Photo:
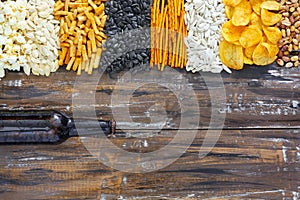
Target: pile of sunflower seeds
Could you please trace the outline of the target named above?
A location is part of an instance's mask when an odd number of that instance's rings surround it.
[[[224,13],[224,5],[222,0],[203,1],[191,0],[187,0],[185,4],[185,9],[186,13],[185,18],[185,24],[187,25],[188,35],[185,39],[185,43],[187,47],[187,58],[188,60],[186,68],[187,71],[192,71],[193,73],[201,71],[208,72],[219,73],[224,70],[230,73],[231,72],[221,61],[219,57],[219,45],[222,38],[221,33],[222,24],[226,21],[226,17]]]
[[[105,12],[108,16],[104,30],[105,33],[109,38],[104,46],[106,50],[102,56],[100,67],[103,69],[103,65],[107,72],[112,73],[116,73],[124,70],[128,70],[137,67],[142,67],[143,64],[149,63],[150,59],[150,37],[149,30],[151,19],[150,4],[151,4],[150,0],[110,0],[105,3]]]

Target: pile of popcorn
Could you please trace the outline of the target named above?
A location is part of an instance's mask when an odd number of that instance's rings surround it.
[[[58,49],[60,48],[59,37],[59,21],[54,18],[53,14],[54,0],[19,0],[15,1],[9,0],[4,2],[0,2],[0,78],[5,76],[5,70],[20,71],[22,67],[24,72],[28,75],[32,73],[35,75],[44,75],[49,76],[51,72],[55,72],[58,68]]]

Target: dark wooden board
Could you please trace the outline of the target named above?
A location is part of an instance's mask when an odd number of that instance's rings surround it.
[[[132,82],[123,82],[119,84],[105,73],[97,85],[92,84],[98,76],[89,77],[91,81],[82,84],[83,92],[74,86],[78,77],[74,73],[61,70],[47,78],[43,77],[27,76],[21,73],[9,73],[0,83],[0,110],[14,109],[52,109],[65,112],[71,116],[74,111],[81,112],[84,117],[88,107],[72,104],[72,97],[77,97],[79,92],[83,93],[82,100],[89,103],[91,93],[95,92],[95,105],[97,116],[103,119],[118,118],[119,127],[125,132],[130,133],[129,137],[110,139],[115,145],[127,151],[144,153],[153,152],[166,146],[174,137],[179,130],[185,137],[191,137],[191,131],[197,131],[198,133],[192,144],[179,159],[167,167],[154,172],[133,174],[119,171],[106,166],[88,151],[89,141],[86,137],[69,139],[61,144],[53,145],[0,145],[0,199],[116,199],[121,196],[127,199],[171,199],[175,198],[202,199],[208,198],[229,199],[299,199],[300,178],[300,73],[300,69],[284,69],[269,66],[267,67],[249,67],[242,71],[231,74],[222,74],[222,80],[226,92],[225,99],[218,107],[219,114],[226,117],[222,133],[215,146],[206,157],[199,159],[198,155],[211,119],[212,101],[208,93],[221,91],[222,87],[215,83],[220,80],[216,75],[186,73],[182,71],[170,79],[161,78],[160,87],[156,84],[145,84],[133,93],[129,104],[120,105],[116,114],[112,109],[112,96],[119,93],[121,99],[123,92],[134,90],[136,82],[143,83],[143,79],[147,74],[132,75]],[[196,94],[198,105],[193,105],[191,100],[187,98],[183,99],[184,104],[189,106],[188,112],[182,113],[180,102],[170,89],[162,86],[168,80],[174,80],[176,92],[185,92],[185,87],[190,86]],[[188,116],[186,119],[195,130],[188,130],[188,126],[180,127],[181,116]],[[199,126],[194,126],[197,115],[196,109],[200,110]],[[129,108],[130,118],[122,114],[125,108]],[[174,147],[183,148],[187,144],[179,142]],[[145,139],[149,147],[142,146]],[[211,126],[217,130],[221,127]],[[211,86],[209,91],[206,84]],[[119,80],[124,76],[119,75]]]
[[[300,70],[297,68],[289,70],[289,74],[285,69],[276,68],[271,66],[268,67],[251,67],[240,72],[235,72],[231,75],[223,74],[223,79],[216,78],[215,75],[205,74],[206,80],[201,75],[181,72],[174,79],[176,84],[178,78],[178,91],[183,92],[187,84],[191,85],[198,101],[198,105],[194,105],[187,99],[180,101],[169,88],[165,88],[156,84],[146,84],[135,91],[128,105],[120,105],[116,112],[122,112],[117,121],[126,129],[133,129],[138,126],[151,129],[151,127],[143,126],[149,122],[150,118],[145,113],[159,115],[159,106],[166,112],[168,124],[167,128],[179,129],[182,112],[180,108],[180,103],[184,103],[189,109],[187,115],[193,122],[193,118],[198,113],[193,110],[199,109],[200,115],[199,129],[206,129],[209,125],[211,114],[211,99],[209,92],[222,91],[221,85],[213,86],[208,91],[205,81],[209,80],[210,83],[223,81],[226,94],[226,98],[216,100],[220,105],[218,109],[226,115],[225,126],[223,127],[227,129],[246,128],[299,128],[300,108]],[[134,90],[135,82],[143,83],[143,80],[133,78],[130,83],[126,83],[118,84],[106,74],[101,77],[98,85],[92,84],[96,81],[86,82],[78,92],[74,86],[77,76],[73,73],[67,73],[63,71],[51,75],[49,78],[32,76],[28,77],[20,73],[9,73],[0,83],[0,102],[2,109],[19,109],[20,107],[24,109],[54,109],[64,111],[71,115],[72,111],[72,96],[82,93],[83,101],[85,97],[84,93],[87,93],[86,102],[90,96],[88,92],[95,91],[95,105],[97,114],[102,118],[107,119],[112,118],[112,95],[117,93],[122,98],[122,91],[129,91]],[[122,118],[124,107],[130,110],[131,119],[127,116]],[[90,78],[93,79],[98,79],[97,75]],[[154,111],[151,113],[151,109],[154,105]],[[147,73],[144,74],[140,77],[146,77]],[[83,111],[87,109],[82,106]],[[133,121],[137,124],[129,123]],[[80,109],[78,104],[77,110]],[[182,82],[183,78],[186,82]]]
[[[192,197],[196,199],[212,198],[231,199],[236,198],[285,199],[292,199],[299,195],[300,177],[300,138],[299,130],[249,130],[239,131],[225,130],[213,150],[204,158],[198,159],[199,149],[206,131],[199,131],[193,143],[182,157],[168,167],[154,172],[143,174],[136,174],[121,172],[105,166],[88,152],[78,138],[72,138],[59,145],[32,145],[0,146],[1,157],[0,166],[0,175],[1,179],[0,190],[0,199],[100,199],[100,197],[107,197],[104,199],[115,199],[121,196],[127,199],[165,199]],[[167,144],[175,135],[177,131],[163,131],[159,136],[152,138],[115,138],[111,141],[120,146],[126,144],[127,150],[136,152],[153,151]],[[135,145],[140,140],[147,140],[150,146],[146,147]]]

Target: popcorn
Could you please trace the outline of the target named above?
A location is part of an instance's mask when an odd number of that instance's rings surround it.
[[[15,25],[17,21],[16,17],[11,17],[8,22],[8,23],[10,26]]]
[[[3,11],[5,15],[12,15],[13,13],[12,9],[11,8],[11,2],[8,2],[8,4],[3,3]]]
[[[17,42],[21,44],[25,44],[26,42],[26,41],[24,37],[20,35],[19,35],[15,38]]]
[[[26,1],[7,1],[5,2],[0,2],[0,45],[1,49],[0,66],[0,77],[4,77],[5,73],[5,69],[14,70],[20,71],[19,57],[22,48],[19,44],[24,44],[26,41],[17,25],[20,23],[25,22],[26,12],[25,8],[26,6]]]
[[[20,45],[15,44],[12,49],[12,50],[14,53],[19,54],[21,49]],[[19,57],[19,59],[20,59],[20,58]]]
[[[10,26],[6,25],[4,29],[4,34],[5,36],[9,36],[12,35],[13,31]]]
[[[9,70],[16,71],[20,71],[20,67],[21,67],[18,62],[14,62],[11,66],[11,69]]]
[[[1,35],[0,36],[0,45],[5,45],[7,41],[7,38]],[[1,34],[1,30],[0,32]]]
[[[6,22],[5,21],[4,14],[0,14],[0,23]]]
[[[31,45],[28,43],[24,44],[21,48],[22,51],[24,51],[24,54],[29,54],[30,53],[32,49],[32,45]]]
[[[9,64],[14,64],[17,60],[17,56],[13,55],[9,56],[7,60]]]
[[[3,66],[0,62],[0,78],[4,77],[5,75],[5,73],[3,67],[1,66]]]
[[[30,66],[29,68],[28,64],[23,64],[22,67],[23,65],[23,70],[26,75],[30,75]]]
[[[27,61],[26,56],[19,56],[19,62],[20,64],[24,64],[28,62]]]
[[[15,1],[9,0],[4,2],[0,2],[0,78],[5,76],[5,69],[19,71],[22,67],[25,75],[30,75],[31,71],[35,75],[44,75],[49,76],[50,74],[58,69],[58,49],[60,45],[59,40],[59,21],[54,19],[53,12],[54,4],[55,4],[54,0],[27,0],[17,0]]]

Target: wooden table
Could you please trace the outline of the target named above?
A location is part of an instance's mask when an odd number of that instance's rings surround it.
[[[124,127],[124,132],[129,133],[126,137],[110,138],[113,144],[130,152],[145,153],[153,152],[166,146],[180,131],[183,136],[190,137],[192,131],[197,133],[192,143],[182,155],[167,167],[146,173],[130,173],[116,170],[101,163],[97,156],[88,151],[86,137],[73,137],[60,144],[0,145],[1,158],[0,167],[0,199],[168,199],[246,199],[250,198],[261,199],[300,199],[300,69],[283,69],[270,66],[258,68],[254,67],[230,74],[221,74],[226,94],[225,102],[221,102],[218,112],[227,116],[220,137],[216,136],[217,142],[212,150],[203,158],[199,158],[199,152],[209,127],[218,132],[218,127],[209,126],[212,102],[209,94],[220,89],[218,85],[212,85],[209,91],[207,86],[217,80],[216,76],[207,75],[206,83],[201,75],[181,72],[171,79],[176,83],[174,88],[183,91],[185,87],[192,87],[198,100],[198,105],[190,105],[189,99],[177,97],[169,88],[155,84],[147,84],[136,89],[132,84],[136,81],[134,75],[130,83],[125,81],[120,84],[104,74],[96,87],[89,83],[85,84],[87,101],[91,93],[95,92],[95,105],[97,116],[103,119],[114,118],[112,96],[128,90],[135,90],[127,105],[119,105],[118,113],[122,112],[122,106],[128,106],[131,118],[118,116],[120,126]],[[0,83],[0,109],[51,109],[63,111],[70,115],[75,109],[84,112],[87,108],[72,104],[72,97],[76,98],[80,92],[74,86],[77,75],[61,70],[47,78],[43,77],[27,76],[21,73],[9,73]],[[189,123],[194,124],[198,108],[200,112],[199,126],[192,130],[187,127],[180,128],[181,116],[188,116]],[[181,111],[181,102],[189,106],[189,110]],[[148,124],[157,121],[159,129]],[[177,142],[178,148],[184,148],[186,144]],[[157,154],[157,159],[161,159],[162,155]]]

